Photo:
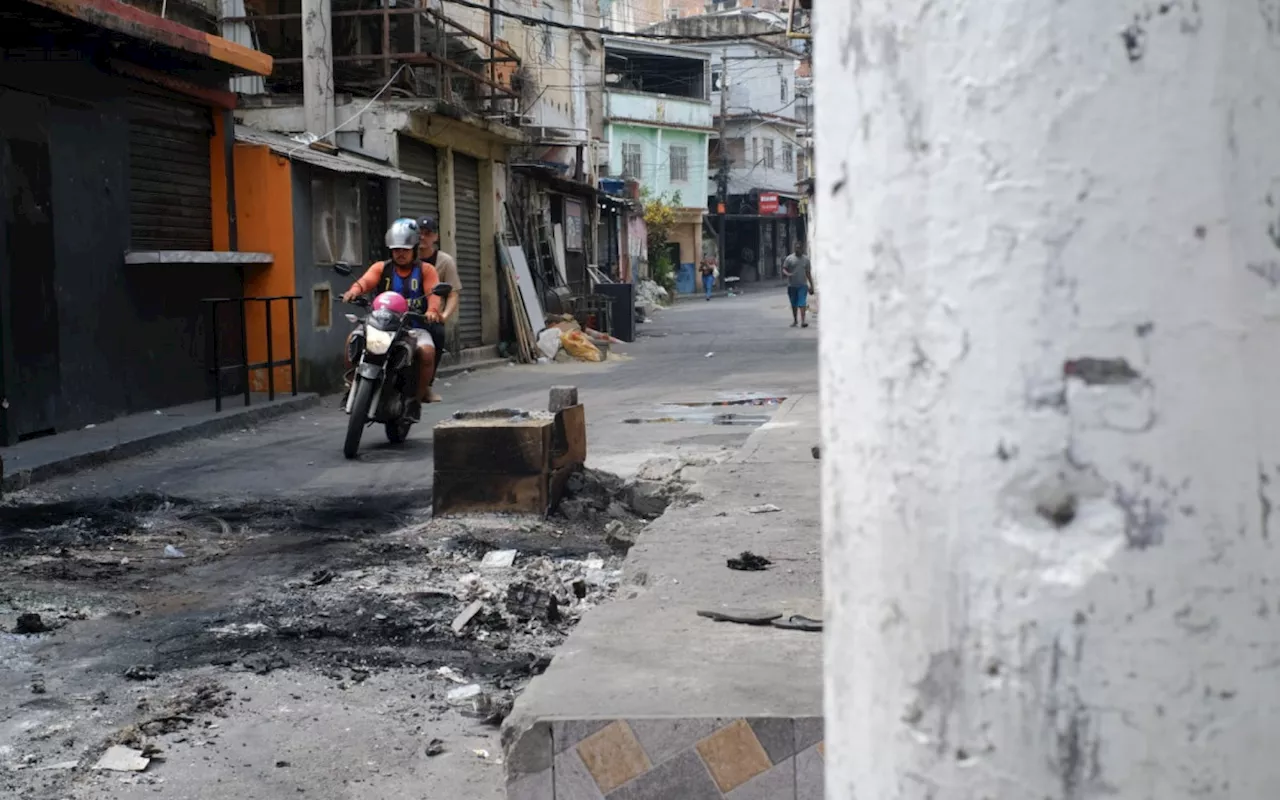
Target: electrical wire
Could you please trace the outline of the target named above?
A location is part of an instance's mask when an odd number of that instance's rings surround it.
[[[409,64],[401,64],[400,66],[369,101],[356,113],[339,124],[331,130],[309,142],[303,142],[286,153],[286,158],[291,158],[294,152],[309,147],[312,142],[326,139],[350,123],[356,120],[367,111],[394,82],[399,76],[403,70],[407,68]]]
[[[626,38],[678,42],[737,42],[758,40],[786,36],[784,31],[750,34],[726,35],[702,37],[672,34],[618,31],[606,28],[594,28],[589,26],[575,25],[492,8],[487,5],[467,0],[447,0],[448,3],[486,12],[509,19],[515,19],[527,24],[547,26],[563,30]]]

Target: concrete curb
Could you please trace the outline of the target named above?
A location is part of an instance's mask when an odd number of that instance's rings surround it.
[[[27,469],[20,469],[4,475],[0,488],[5,492],[19,491],[37,483],[98,466],[152,452],[161,448],[237,430],[246,426],[268,421],[319,405],[320,397],[314,394],[299,394],[267,404],[252,406],[238,411],[224,410],[225,416],[205,420],[173,430],[138,437]]]

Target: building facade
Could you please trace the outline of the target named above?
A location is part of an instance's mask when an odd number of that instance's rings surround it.
[[[247,276],[269,264],[271,254],[244,251],[239,242],[237,212],[225,189],[237,176],[220,158],[232,145],[229,134],[236,97],[226,89],[230,77],[270,75],[272,58],[218,36],[212,19],[199,4],[181,4],[190,24],[160,17],[116,0],[21,0],[0,9],[0,179],[6,210],[0,217],[0,421],[0,445],[75,429],[126,414],[203,400],[211,395],[210,354],[215,340],[239,350],[242,327],[229,314],[214,331],[206,298],[240,295]],[[226,375],[223,389],[238,390],[236,375]]]
[[[804,193],[796,185],[808,168],[809,154],[803,134],[804,117],[808,112],[808,87],[796,76],[803,54],[786,37],[785,22],[775,13],[753,10],[738,10],[679,18],[650,27],[649,31],[712,41],[688,45],[703,50],[709,56],[711,72],[710,101],[715,115],[707,190],[707,206],[721,256],[722,276],[750,282],[779,277],[782,260],[806,234],[803,210]]]
[[[708,175],[707,156],[713,121],[710,97],[710,57],[695,49],[608,36],[605,41],[605,124],[609,150],[608,175],[637,182],[641,195],[660,198],[676,207],[676,222],[666,256],[673,266],[677,291],[694,292],[696,266],[702,257],[704,205]]]

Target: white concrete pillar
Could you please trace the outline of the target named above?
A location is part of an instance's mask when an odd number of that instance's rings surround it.
[[[1280,762],[1270,748],[1280,731],[1280,443],[1280,81],[1280,4],[1270,1],[1116,3],[1112,0],[861,0],[824,4],[817,37],[818,264],[821,294],[826,641],[827,797],[840,800],[1025,800],[1257,798],[1280,797]]]
[[[335,107],[333,66],[331,0],[302,0],[303,74],[304,117],[307,131],[327,141],[333,142],[333,131],[337,125]]]

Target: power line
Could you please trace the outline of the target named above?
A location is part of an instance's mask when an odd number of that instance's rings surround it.
[[[525,24],[546,26],[563,30],[635,39],[678,42],[732,42],[758,40],[785,36],[785,32],[779,31],[764,33],[699,37],[686,35],[617,31],[605,28],[595,28],[556,21],[491,8],[487,5],[466,0],[447,0],[448,3],[482,11],[506,18],[518,20]]]

